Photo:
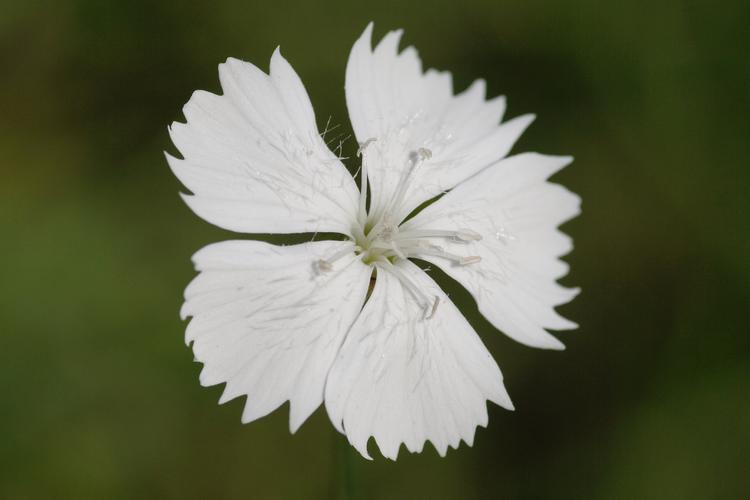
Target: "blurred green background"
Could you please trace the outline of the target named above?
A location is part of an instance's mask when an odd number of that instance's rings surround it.
[[[0,498],[206,498],[333,498],[349,476],[356,498],[563,498],[746,498],[750,489],[750,337],[746,319],[750,304],[750,66],[748,62],[750,6],[745,0],[635,2],[476,1],[408,2],[216,1],[207,3],[85,0],[52,2],[0,1],[0,256],[0,341]],[[240,425],[242,400],[216,406],[222,387],[201,388],[178,314],[183,288],[194,274],[188,257],[206,243],[237,237],[197,219],[176,195],[182,188],[167,167],[161,151],[174,151],[166,132],[195,88],[219,92],[217,64],[232,55],[265,67],[277,44],[307,84],[321,127],[329,116],[349,131],[343,92],[345,62],[352,43],[371,19],[378,36],[401,26],[428,66],[451,70],[458,90],[477,77],[487,78],[490,94],[507,94],[510,116],[536,111],[539,118],[514,149],[575,155],[575,163],[555,178],[583,197],[583,216],[564,226],[577,242],[566,284],[581,286],[584,292],[561,312],[582,324],[579,330],[560,335],[568,349],[562,353],[528,349],[499,334],[480,318],[468,295],[450,282],[446,284],[501,366],[517,412],[491,407],[489,429],[479,429],[474,448],[462,447],[441,460],[430,446],[425,453],[369,463],[345,448],[321,409],[294,436],[288,435],[286,407],[251,425]]]

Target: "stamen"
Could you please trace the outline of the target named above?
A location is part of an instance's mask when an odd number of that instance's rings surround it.
[[[401,245],[400,249],[408,256],[431,255],[443,258],[454,262],[460,265],[469,265],[477,263],[481,261],[481,256],[462,256],[445,251],[442,247],[435,245],[429,244],[423,241],[416,241],[415,243],[408,245]]]
[[[399,181],[397,190],[393,197],[385,208],[383,214],[374,214],[379,219],[388,218],[399,210],[409,187],[414,174],[419,166],[426,160],[432,158],[432,151],[426,148],[420,148],[415,151],[410,152],[406,161],[408,165],[404,170]]]
[[[367,197],[368,182],[367,161],[367,157],[366,150],[371,144],[377,140],[376,138],[369,138],[359,146],[357,153],[357,157],[362,157],[360,176],[360,194],[358,218],[361,227],[364,227],[367,219],[366,203]]]
[[[469,229],[462,228],[454,231],[448,230],[420,230],[400,231],[396,239],[417,239],[434,237],[451,238],[462,242],[479,241],[482,239],[482,235]]]
[[[376,247],[375,243],[378,241],[382,241],[389,243],[395,239],[398,234],[398,227],[385,219],[378,222],[370,231],[365,239],[365,244],[370,248]],[[393,248],[389,245],[386,247],[380,247],[388,249]]]
[[[399,268],[385,258],[382,258],[377,261],[378,266],[382,269],[391,273],[414,297],[417,301],[421,303],[424,313],[423,319],[427,320],[433,317],[437,309],[439,302],[439,296],[434,296],[430,297],[423,291]]]
[[[371,251],[382,251],[378,253],[385,256],[390,256],[394,254],[399,257],[404,258],[409,258],[405,253],[404,255],[402,248],[397,245],[393,241],[387,242],[380,240],[376,240],[367,248]]]
[[[313,262],[313,267],[316,274],[321,274],[333,271],[333,264],[338,260],[346,255],[354,253],[359,247],[357,246],[347,246],[347,247],[335,253],[329,257],[325,259],[319,259]]]
[[[390,247],[397,256],[403,259],[406,259],[407,257],[399,248],[398,244],[395,242],[391,242],[391,243]]]

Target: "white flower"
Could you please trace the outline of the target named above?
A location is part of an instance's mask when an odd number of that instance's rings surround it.
[[[477,425],[487,426],[487,400],[512,410],[500,370],[469,323],[442,290],[410,257],[434,264],[469,290],[484,317],[509,337],[532,347],[563,349],[563,345],[546,331],[576,328],[553,308],[571,300],[578,292],[555,283],[569,268],[559,257],[572,250],[571,240],[556,227],[579,213],[579,196],[545,180],[572,159],[527,153],[503,159],[534,116],[528,114],[500,124],[506,105],[503,97],[485,100],[485,82],[479,79],[465,91],[454,96],[449,72],[423,71],[415,48],[398,49],[401,31],[389,32],[373,51],[370,25],[352,48],[346,71],[346,99],[361,158],[360,187],[320,136],[311,104],[299,77],[277,50],[272,56],[269,75],[252,65],[232,58],[218,67],[223,96],[197,90],[183,109],[187,123],[174,123],[169,131],[184,160],[166,155],[175,175],[194,193],[183,198],[200,217],[222,228],[244,233],[339,233],[347,239],[278,246],[251,240],[226,241],[205,247],[192,257],[199,274],[186,289],[182,317],[193,316],[185,333],[197,360],[205,364],[199,379],[204,386],[227,383],[219,403],[247,395],[242,422],[251,422],[290,401],[290,428],[293,433],[323,401],[333,425],[368,459],[367,442],[372,435],[383,455],[395,460],[402,442],[410,452],[420,452],[428,439],[441,456],[462,440],[471,445]],[[427,201],[442,196],[409,219],[409,215]]]

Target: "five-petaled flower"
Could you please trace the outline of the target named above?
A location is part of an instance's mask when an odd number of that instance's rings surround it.
[[[419,452],[429,439],[441,456],[462,440],[471,445],[477,425],[487,426],[487,399],[507,409],[513,409],[498,366],[468,322],[439,286],[411,258],[433,263],[469,291],[487,321],[515,340],[532,347],[562,349],[562,344],[546,331],[576,328],[553,309],[571,300],[578,292],[555,283],[569,268],[559,257],[572,250],[571,240],[556,227],[579,213],[580,197],[546,179],[572,159],[528,153],[505,157],[534,116],[526,115],[501,123],[505,108],[505,98],[486,99],[482,79],[454,96],[450,73],[423,69],[415,48],[398,49],[401,31],[389,32],[373,51],[370,25],[354,45],[346,69],[346,100],[361,159],[358,184],[319,134],[310,100],[298,76],[277,50],[272,56],[269,75],[250,64],[231,58],[218,67],[223,96],[197,90],[183,109],[187,123],[173,123],[170,137],[185,159],[167,157],[173,172],[194,193],[183,198],[196,214],[219,227],[242,233],[337,233],[346,237],[282,247],[252,240],[227,241],[207,246],[192,257],[199,274],[186,288],[182,316],[191,318],[185,334],[197,360],[205,364],[199,379],[204,386],[226,383],[220,403],[246,394],[243,423],[262,417],[289,401],[292,433],[323,403],[334,426],[368,459],[367,442],[372,435],[384,456],[395,460],[402,442],[410,452]]]

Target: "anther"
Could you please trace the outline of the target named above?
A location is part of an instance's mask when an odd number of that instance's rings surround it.
[[[428,320],[435,316],[439,303],[439,298],[438,296],[434,296],[434,300],[431,308],[430,309],[429,314],[426,315],[424,319]]]
[[[319,259],[313,263],[314,270],[319,274],[321,274],[325,272],[329,272],[333,270],[332,264],[326,260]]]
[[[478,263],[482,260],[480,256],[468,256],[466,257],[462,257],[459,262],[460,265],[469,265],[473,264]]]
[[[370,138],[360,144],[356,154],[357,157],[360,157],[365,150],[366,150],[368,146],[377,140],[376,138]]]
[[[482,239],[482,235],[476,232],[469,229],[458,229],[455,234],[455,237],[458,239],[466,242],[471,241],[479,241]]]
[[[432,151],[426,148],[420,148],[415,151],[411,151],[409,154],[409,160],[413,167],[414,166],[432,157]]]
[[[424,148],[419,148],[417,151],[422,160],[430,159],[432,156],[432,152],[430,149]]]

